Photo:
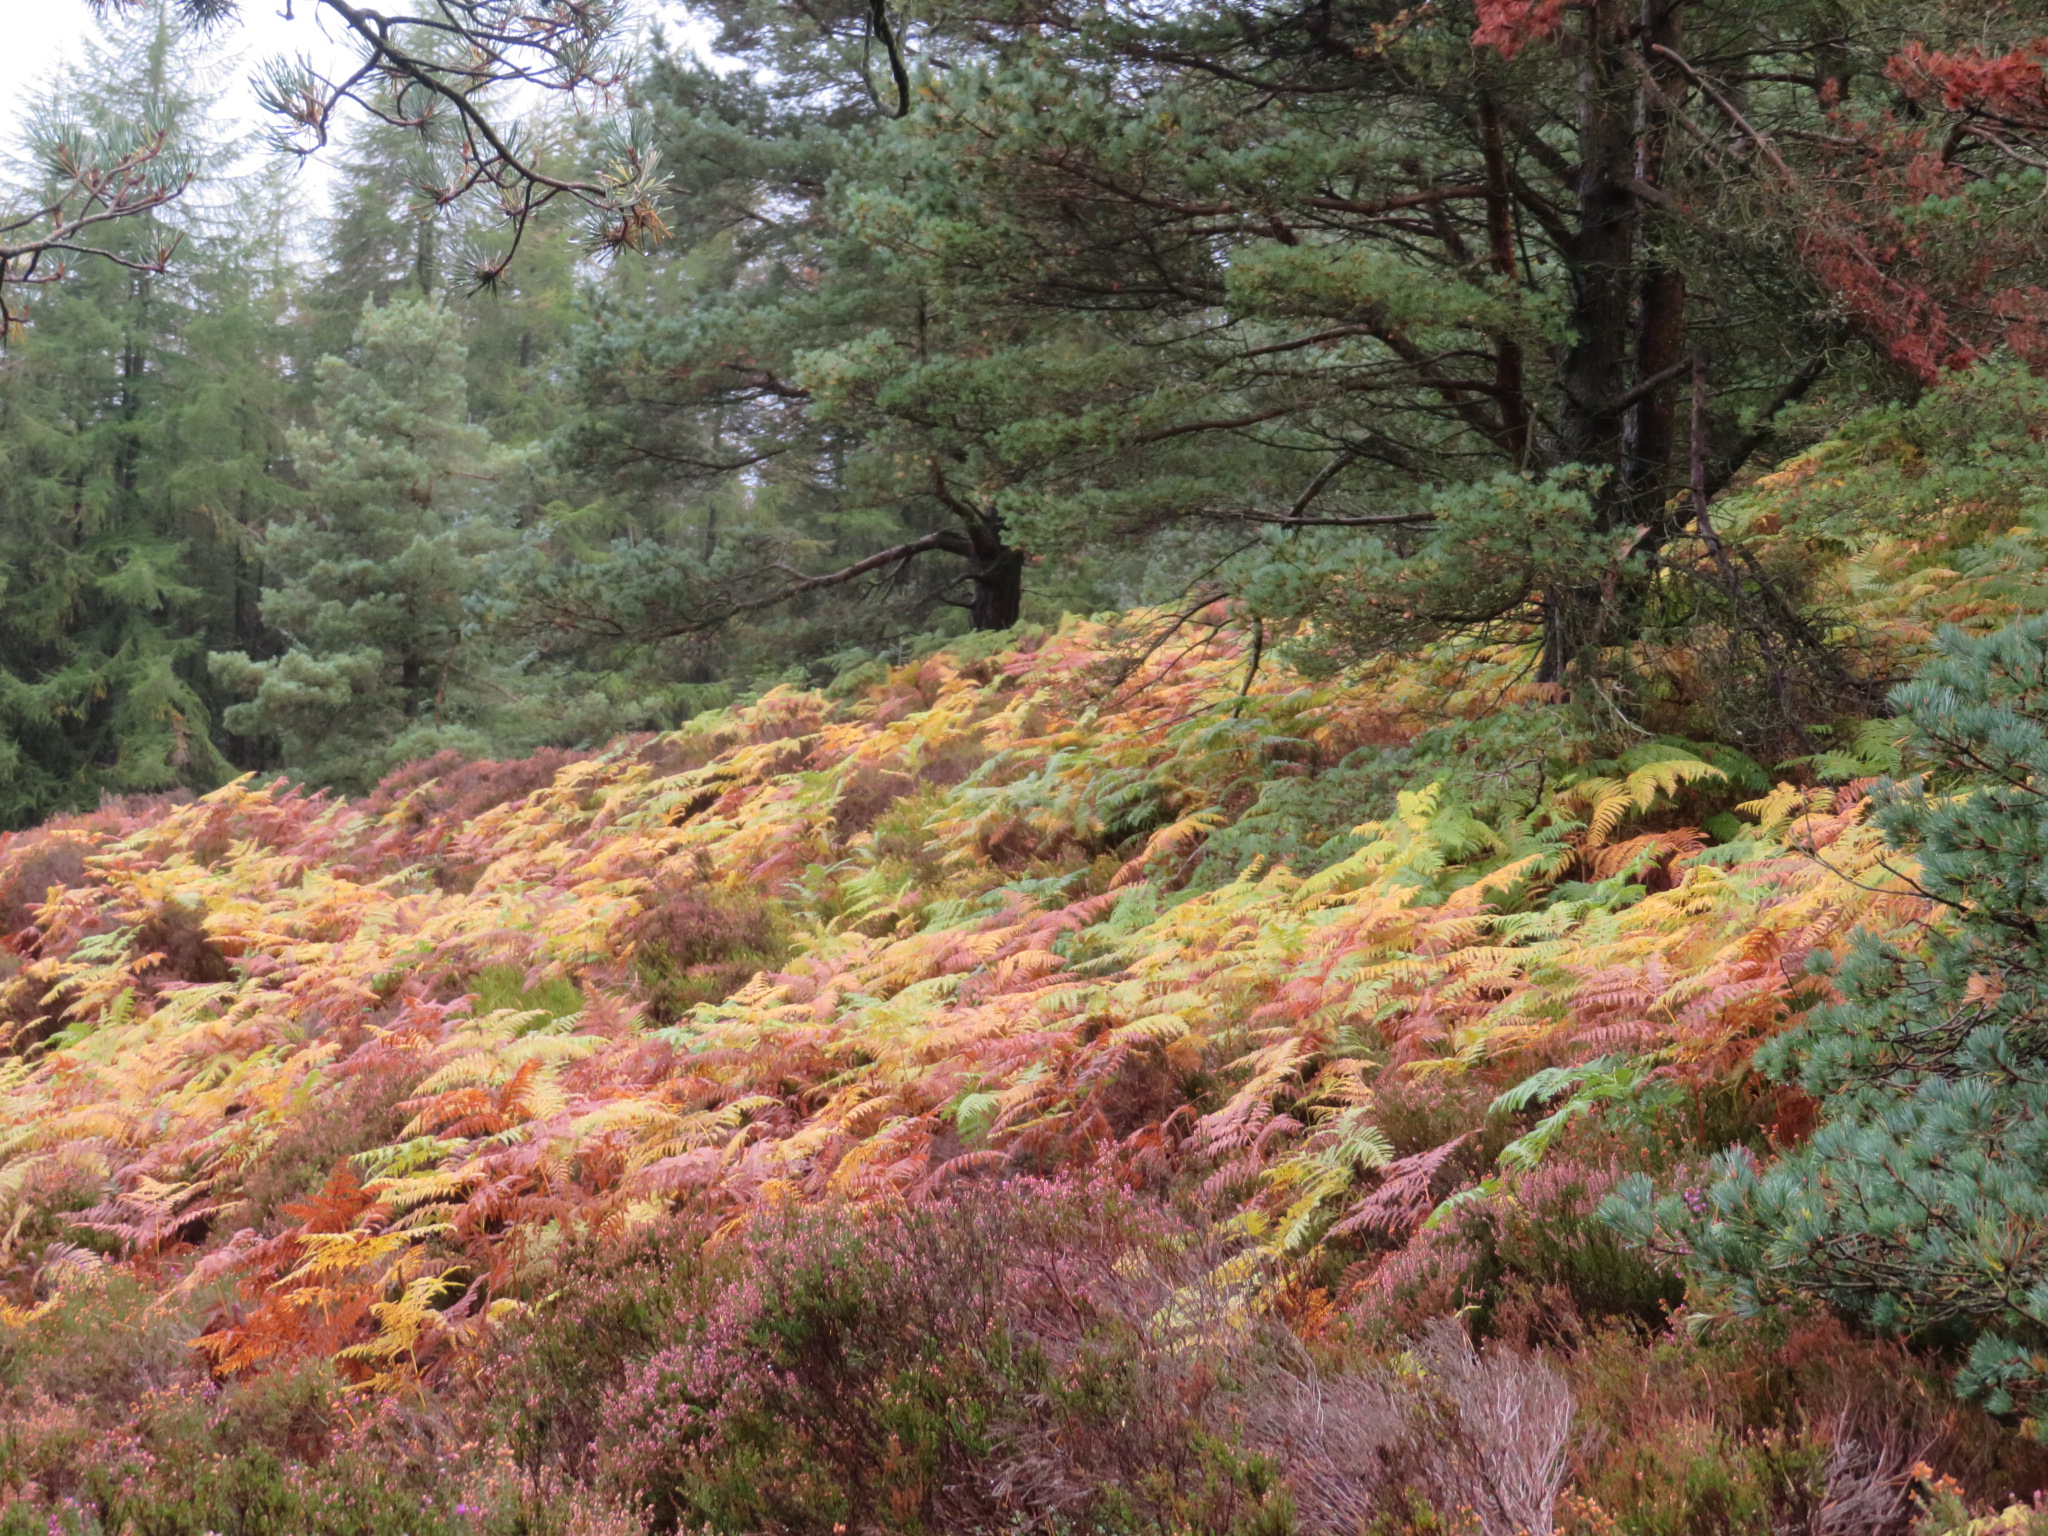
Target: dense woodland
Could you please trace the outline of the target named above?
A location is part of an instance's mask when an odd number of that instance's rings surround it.
[[[644,17],[600,0],[298,0],[354,63],[261,65],[267,145],[226,114],[244,19],[224,0],[109,0],[0,175],[0,1536],[982,1536],[2043,1536],[2048,1513],[2048,9],[2022,0],[1186,0],[710,0]]]

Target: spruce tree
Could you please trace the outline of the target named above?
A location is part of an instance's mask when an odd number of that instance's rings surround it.
[[[490,560],[513,544],[517,503],[525,488],[522,459],[468,419],[459,320],[439,301],[410,294],[363,312],[349,360],[329,358],[320,363],[315,427],[292,434],[291,451],[305,491],[303,508],[271,528],[264,539],[263,619],[284,641],[283,653],[264,660],[233,652],[213,656],[215,676],[246,699],[224,715],[233,731],[273,741],[285,768],[316,783],[361,789],[396,763],[451,747],[473,752],[525,745],[559,725],[536,721],[548,712],[471,621]]]
[[[168,274],[88,258],[71,280],[42,292],[34,321],[0,360],[0,795],[0,825],[22,825],[58,810],[91,806],[102,793],[211,787],[230,771],[216,736],[217,706],[203,664],[207,645],[246,643],[255,627],[246,535],[286,493],[270,472],[284,425],[278,415],[267,227],[248,228],[249,198],[238,208],[239,230],[213,218],[225,191],[226,154],[210,134],[207,83],[214,66],[203,41],[180,31],[167,5],[112,18],[109,31],[67,79],[60,108],[85,126],[142,122],[194,176],[194,186],[180,202],[110,226],[102,239],[139,257],[176,243],[181,259]]]
[[[387,123],[371,123],[354,130],[336,153],[330,214],[316,229],[315,270],[297,293],[293,349],[308,379],[322,357],[347,355],[365,308],[408,294],[439,299],[461,319],[470,411],[502,438],[518,441],[544,434],[557,424],[551,363],[572,324],[577,250],[573,223],[561,215],[536,217],[524,236],[520,261],[496,282],[480,289],[472,280],[476,249],[492,240],[492,219],[465,202],[438,207],[431,192],[439,173],[428,147],[413,130]]]
[[[303,331],[298,344],[309,369],[322,357],[346,354],[366,307],[384,304],[403,292],[432,297],[445,292],[442,257],[443,225],[420,183],[431,178],[417,135],[400,127],[371,123],[352,131],[335,157],[330,215],[319,232],[318,279],[308,284],[302,301]]]

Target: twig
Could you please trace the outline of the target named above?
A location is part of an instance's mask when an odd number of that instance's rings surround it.
[[[1233,719],[1239,717],[1258,673],[1263,655],[1264,643],[1263,617],[1255,616],[1252,625],[1252,646],[1244,680],[1231,713]]]

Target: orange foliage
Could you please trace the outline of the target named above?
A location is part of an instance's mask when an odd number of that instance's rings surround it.
[[[56,1009],[49,1039],[0,1066],[0,1241],[17,1282],[29,1284],[50,1233],[77,1235],[80,1190],[97,1204],[99,1241],[168,1284],[233,1286],[203,1346],[224,1375],[310,1352],[337,1356],[362,1381],[387,1385],[481,1323],[571,1229],[630,1230],[688,1198],[736,1217],[781,1200],[915,1195],[991,1167],[1108,1161],[1135,1178],[1204,1178],[1279,1255],[1364,1233],[1398,1240],[1453,1186],[1485,1171],[1468,1135],[1397,1158],[1373,1125],[1378,1097],[1417,1075],[1501,1087],[1536,1065],[1648,1050],[1668,1075],[1727,1072],[1804,1002],[1803,958],[1858,923],[1902,920],[1911,898],[1877,893],[1876,843],[1852,797],[1784,790],[1753,806],[1752,852],[1733,865],[1703,860],[1691,828],[1616,829],[1676,792],[1671,770],[1548,803],[1548,842],[1460,853],[1438,791],[1421,785],[1346,858],[1309,875],[1254,860],[1234,881],[1195,894],[1179,889],[1192,857],[1273,773],[1311,771],[1363,739],[1400,741],[1435,720],[1521,706],[1507,657],[1481,653],[1320,691],[1270,663],[1241,703],[1246,658],[1225,627],[1096,706],[1118,633],[1075,622],[996,661],[921,660],[849,703],[787,689],[663,736],[558,764],[533,784],[493,767],[474,794],[410,774],[358,804],[242,781],[198,801],[88,819],[63,835],[86,845],[16,942],[19,980]],[[253,1228],[244,1190],[284,1136],[365,1075],[410,1085],[401,1135],[360,1144],[317,1193]],[[720,923],[767,899],[793,956],[665,1024],[648,1017],[648,934],[687,959],[690,913]],[[139,939],[167,911],[182,912],[227,963],[225,979],[166,979]],[[1570,869],[1641,882],[1627,902],[1550,901],[1544,893]],[[0,842],[0,872],[47,857],[33,832]],[[484,974],[523,976],[524,996],[485,1007]]]

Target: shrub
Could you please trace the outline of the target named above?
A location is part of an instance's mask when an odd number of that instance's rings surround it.
[[[1538,1294],[1552,1297],[1551,1308],[1572,1323],[1619,1317],[1647,1327],[1658,1326],[1685,1296],[1677,1266],[1630,1248],[1595,1212],[1624,1175],[1618,1163],[1586,1164],[1560,1158],[1476,1191],[1440,1211],[1431,1224],[1373,1274],[1373,1290],[1393,1303],[1395,1319],[1413,1328],[1434,1317],[1470,1310],[1474,1326],[1483,1334],[1494,1330],[1503,1307]]]
[[[964,1190],[920,1206],[787,1210],[761,1219],[726,1260],[732,1269],[691,1315],[676,1318],[670,1342],[627,1373],[603,1410],[597,1462],[612,1489],[645,1496],[658,1521],[724,1530],[950,1532],[1008,1529],[1021,1517],[1099,1530],[1282,1531],[1290,1526],[1286,1496],[1266,1458],[1244,1449],[1206,1416],[1234,1337],[1215,1324],[1228,1308],[1171,1305],[1208,1266],[1192,1229],[1152,1205],[1104,1187],[1020,1181]]]
[[[0,1327],[0,1401],[41,1398],[92,1412],[120,1410],[151,1391],[171,1386],[191,1374],[193,1362],[189,1341],[196,1325],[189,1311],[166,1303],[136,1277],[107,1267],[92,1254],[62,1244],[46,1248],[41,1274],[45,1287],[56,1292],[25,1316]]]
[[[443,1444],[445,1427],[401,1405],[345,1409],[339,1382],[323,1364],[241,1385],[219,1387],[188,1369],[181,1380],[115,1402],[84,1397],[61,1401],[40,1390],[13,1394],[0,1416],[0,1536],[112,1536],[125,1531],[165,1536],[354,1536],[636,1536],[644,1528],[633,1512],[556,1476],[526,1474],[496,1445]]]
[[[2010,1434],[1980,1409],[1953,1400],[1942,1377],[1893,1341],[1857,1336],[1822,1309],[1809,1305],[1804,1316],[1790,1312],[1647,1337],[1633,1328],[1594,1328],[1562,1363],[1580,1403],[1584,1431],[1575,1450],[1571,1495],[1561,1504],[1561,1525],[1588,1536],[1619,1530],[1656,1536],[1749,1531],[1764,1536],[1793,1532],[1847,1536],[1902,1536],[1914,1517],[1913,1490],[1939,1467],[1967,1502],[1996,1507],[2048,1481],[2048,1451]]]
[[[585,1234],[555,1257],[542,1302],[516,1310],[502,1326],[480,1380],[487,1418],[531,1475],[587,1477],[607,1424],[611,1397],[623,1377],[657,1352],[687,1336],[718,1283],[704,1248],[711,1228],[677,1216],[620,1238]]]
[[[723,1000],[780,957],[784,949],[771,904],[760,897],[665,875],[655,883],[639,914],[629,924],[624,935],[632,947],[636,971],[652,1017],[663,1023],[673,1022],[697,1004]]]
[[[1454,1512],[1472,1521],[1482,1536],[1549,1536],[1564,1476],[1575,1407],[1564,1377],[1540,1359],[1497,1348],[1481,1353],[1454,1321],[1440,1320],[1426,1329],[1397,1366],[1369,1365],[1324,1377],[1312,1371],[1269,1371],[1253,1379],[1238,1405],[1248,1437],[1282,1463],[1304,1530],[1337,1536],[1362,1530],[1391,1513],[1404,1525],[1427,1525],[1429,1513]]]

